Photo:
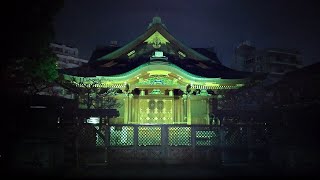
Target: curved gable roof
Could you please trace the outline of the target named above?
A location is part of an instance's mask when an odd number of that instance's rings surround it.
[[[95,76],[113,76],[125,73],[135,69],[144,64],[151,64],[150,54],[153,50],[157,50],[153,43],[155,42],[166,45],[159,48],[172,48],[175,52],[171,54],[167,51],[165,55],[168,59],[162,60],[156,59],[156,61],[165,61],[169,66],[173,65],[186,71],[194,75],[204,77],[211,78],[234,79],[239,79],[251,76],[251,73],[243,72],[234,70],[222,65],[213,51],[205,48],[190,48],[174,38],[167,30],[165,26],[160,22],[152,22],[147,30],[147,31],[123,47],[107,47],[94,51],[90,59],[90,63],[82,67],[70,69],[60,70],[61,73],[70,75],[90,77]],[[130,59],[128,54],[133,53],[135,53],[136,57]],[[149,48],[149,51],[142,51],[143,53],[138,52],[140,50]],[[185,55],[182,59],[178,54],[182,52]],[[150,40],[156,36],[157,36],[156,40]],[[153,46],[149,46],[151,42]],[[137,52],[133,52],[134,49]]]
[[[188,47],[176,39],[167,31],[166,27],[164,27],[162,23],[153,23],[147,30],[146,32],[138,37],[134,40],[122,47],[97,59],[95,60],[98,61],[111,60],[116,59],[123,55],[128,53],[133,50],[137,46],[144,43],[149,37],[154,35],[155,33],[159,33],[166,39],[174,46],[182,51],[187,55],[187,57],[192,59],[204,61],[213,61],[217,63],[220,63],[215,61],[215,59],[211,59],[208,57]]]

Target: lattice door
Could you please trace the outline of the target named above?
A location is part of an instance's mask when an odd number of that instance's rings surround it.
[[[173,100],[169,99],[153,99],[149,98],[151,99],[140,99],[139,102],[139,123],[146,124],[172,124],[173,120]]]

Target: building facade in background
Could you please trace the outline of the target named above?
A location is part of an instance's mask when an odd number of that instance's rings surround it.
[[[88,62],[88,60],[83,59],[79,58],[79,52],[77,48],[71,47],[61,44],[54,43],[50,43],[50,47],[55,54],[56,54],[59,59],[58,64],[58,69],[72,68],[80,66]]]
[[[245,71],[244,64],[244,62],[252,56],[256,50],[256,49],[252,44],[252,43],[248,41],[243,41],[245,42],[240,43],[234,50],[233,60],[231,64],[231,68],[242,71]]]
[[[270,78],[275,79],[281,79],[283,75],[287,73],[298,69],[302,67],[302,57],[301,53],[297,50],[291,49],[269,48],[263,49],[256,49],[256,47],[252,45],[249,41],[245,41],[237,46],[234,52],[234,57],[232,65],[232,68],[237,70],[244,71],[248,72],[269,73]]]
[[[53,53],[55,53],[59,60],[58,59],[57,65],[57,69],[65,69],[78,67],[88,63],[88,60],[82,59],[77,56],[79,56],[79,52],[77,48],[71,47],[61,44],[54,43],[50,43],[50,47]],[[41,95],[47,95],[63,97],[69,99],[74,99],[74,94],[65,89],[60,86],[56,85],[56,86],[51,87],[42,92],[38,93]]]

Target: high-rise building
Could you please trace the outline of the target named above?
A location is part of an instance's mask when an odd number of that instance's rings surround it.
[[[57,63],[57,68],[60,69],[65,69],[79,67],[88,62],[88,60],[82,59],[78,57],[79,53],[78,49],[73,47],[70,47],[65,45],[54,43],[50,43],[50,47],[53,53],[55,53],[59,59]],[[44,95],[59,96],[70,99],[74,99],[74,94],[68,91],[62,87],[57,85],[52,87],[51,87],[42,92],[38,93],[41,95]]]
[[[269,48],[261,49],[257,49],[247,41],[242,43],[235,49],[233,63],[232,68],[237,70],[249,72],[256,72],[269,73],[270,77],[277,79],[279,79],[286,73],[297,69],[302,67],[302,57],[301,53],[297,50],[291,49]]]
[[[235,49],[234,53],[233,62],[231,65],[231,68],[242,71],[245,71],[244,66],[244,64],[245,60],[250,58],[255,51],[256,49],[252,44],[252,43],[248,41],[243,41],[245,42],[240,43]]]
[[[73,47],[70,47],[65,45],[54,43],[50,43],[50,47],[55,54],[56,54],[59,59],[58,64],[58,69],[72,68],[80,66],[88,62],[88,60],[82,59],[78,57],[79,53],[78,49]]]

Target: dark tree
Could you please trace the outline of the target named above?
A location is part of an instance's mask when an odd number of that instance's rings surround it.
[[[117,100],[113,95],[115,95],[119,89],[109,88],[101,88],[101,81],[96,79],[87,79],[86,81],[82,78],[78,79],[74,78],[68,79],[64,79],[61,75],[58,80],[59,84],[66,89],[77,95],[79,99],[81,104],[85,105],[86,110],[87,109],[108,109],[117,108],[121,106],[120,104]]]
[[[3,8],[7,9],[9,12],[4,20],[5,37],[3,42],[6,46],[7,50],[3,51],[3,57],[1,71],[2,82],[5,83],[7,88],[12,92],[12,88],[17,89],[32,87],[36,87],[33,89],[43,89],[43,82],[52,82],[52,78],[57,78],[57,73],[54,67],[56,62],[56,57],[49,49],[49,43],[54,39],[54,30],[53,23],[54,17],[63,5],[63,0],[54,0],[56,1],[46,0],[24,1],[13,0],[3,4]],[[36,83],[40,83],[40,85],[35,85]]]
[[[49,52],[49,43],[53,40],[54,36],[53,20],[58,11],[63,5],[63,0],[40,0],[28,1],[10,0],[2,3],[3,12],[2,43],[5,47],[2,51],[2,57],[0,69],[2,86],[1,90],[2,110],[1,126],[0,135],[2,144],[0,149],[2,170],[9,167],[14,145],[23,134],[22,131],[24,128],[20,126],[20,122],[28,120],[26,116],[28,109],[28,99],[24,94],[20,93],[26,90],[31,86],[38,87],[40,91],[43,87],[39,87],[39,83],[50,82],[57,76],[55,70],[51,68],[55,61],[55,56]]]

